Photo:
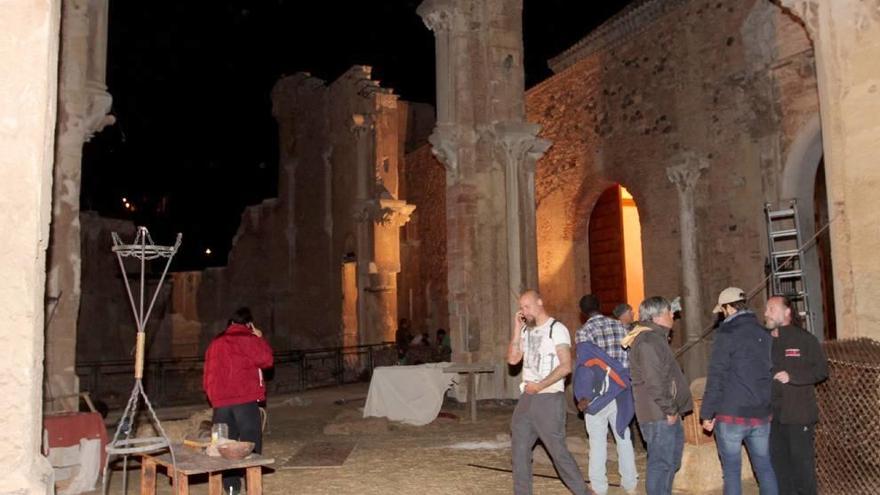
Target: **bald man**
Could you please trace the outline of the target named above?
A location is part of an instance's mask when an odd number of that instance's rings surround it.
[[[519,311],[514,315],[507,363],[513,366],[523,362],[521,395],[511,420],[512,458],[515,495],[530,495],[532,491],[532,452],[537,439],[541,439],[566,487],[574,494],[586,495],[588,491],[581,472],[565,443],[565,428],[566,410],[564,388],[564,379],[572,372],[571,341],[569,331],[562,323],[548,315],[540,295],[536,291],[528,290],[519,297]]]

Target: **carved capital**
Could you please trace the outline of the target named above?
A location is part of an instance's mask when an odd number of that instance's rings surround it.
[[[801,19],[811,39],[815,41],[817,38],[818,30],[819,0],[779,0],[780,5],[788,10],[797,17]]]
[[[360,201],[356,206],[353,218],[358,222],[368,222],[391,227],[403,227],[410,219],[412,214],[416,207],[415,205],[409,204],[402,200],[388,199],[373,199]]]
[[[84,119],[84,141],[89,141],[94,134],[100,132],[107,126],[115,123],[115,117],[109,114],[112,107],[112,96],[104,90],[107,88],[90,85],[86,90],[88,97],[88,109]]]
[[[432,152],[446,167],[447,173],[453,180],[457,179],[459,172],[459,163],[458,158],[459,148],[463,146],[469,146],[476,143],[476,134],[472,129],[454,124],[438,124],[429,138],[432,148]]]
[[[350,132],[355,135],[356,139],[360,139],[369,131],[373,129],[373,119],[371,115],[367,114],[353,114],[351,120]]]
[[[504,163],[509,170],[523,170],[529,173],[534,173],[536,161],[553,145],[551,141],[538,137],[540,125],[523,122],[501,122],[488,128],[488,133],[494,141],[494,147],[497,158]]]
[[[443,32],[447,32],[453,29],[455,12],[452,1],[448,0],[424,0],[415,11],[422,19],[427,28],[437,34]]]
[[[708,160],[692,151],[687,151],[678,155],[675,165],[666,168],[666,173],[669,181],[675,184],[680,194],[684,194],[692,193],[700,177],[705,170],[709,168],[709,164]]]

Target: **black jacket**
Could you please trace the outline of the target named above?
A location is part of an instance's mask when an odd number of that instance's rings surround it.
[[[828,375],[826,357],[817,339],[811,334],[796,326],[779,327],[778,337],[773,338],[772,348],[773,374],[785,370],[791,379],[787,385],[773,379],[772,406],[774,420],[784,424],[812,425],[818,421],[818,409],[815,393],[815,385],[826,379]]]
[[[716,331],[709,367],[705,391],[700,412],[701,419],[711,419],[718,415],[751,418],[768,418],[771,413],[771,353],[772,337],[753,312],[745,310],[734,315],[732,319],[726,320]]]
[[[668,343],[669,329],[652,323],[640,323],[623,339],[622,346],[630,348],[630,370],[637,418],[640,423],[665,420],[667,415],[682,415],[693,410],[692,398],[688,384]]]

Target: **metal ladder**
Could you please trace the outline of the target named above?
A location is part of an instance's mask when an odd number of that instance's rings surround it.
[[[785,208],[775,209],[771,203],[765,204],[765,210],[769,255],[770,283],[771,295],[786,295],[792,302],[793,306],[799,314],[805,329],[812,334],[814,330],[813,314],[810,310],[808,289],[803,271],[803,265],[802,239],[796,201],[791,200]]]

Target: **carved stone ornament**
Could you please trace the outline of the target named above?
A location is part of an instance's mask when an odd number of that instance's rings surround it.
[[[693,191],[703,171],[709,168],[709,164],[708,160],[692,151],[686,151],[678,155],[676,159],[677,164],[666,168],[667,179],[674,184],[675,184],[680,194],[685,194]]]
[[[432,152],[446,167],[448,175],[454,180],[458,177],[459,170],[458,153],[460,147],[466,145],[473,145],[476,141],[476,133],[472,130],[456,124],[438,124],[429,138],[429,141],[432,145]]]
[[[360,202],[355,208],[354,219],[358,222],[368,222],[391,227],[403,227],[410,219],[412,214],[416,207],[415,205],[409,204],[402,200],[386,199],[374,199]]]
[[[517,170],[524,168],[528,173],[534,173],[535,164],[553,143],[537,136],[540,130],[540,125],[523,122],[515,122],[513,123],[498,123],[488,129],[488,133],[494,140],[496,156],[501,161],[509,168],[512,167]]]
[[[416,12],[422,19],[427,28],[435,33],[446,32],[450,31],[453,26],[453,21],[455,13],[453,3],[449,0],[426,0],[417,8]]]

